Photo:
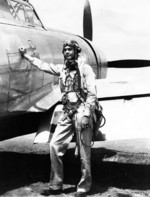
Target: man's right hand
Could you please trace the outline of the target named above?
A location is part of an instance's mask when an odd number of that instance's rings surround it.
[[[19,50],[20,53],[23,57],[26,52],[26,48],[22,46],[21,47],[20,45]]]
[[[82,129],[87,129],[89,126],[89,117],[85,116],[83,116],[81,124]]]

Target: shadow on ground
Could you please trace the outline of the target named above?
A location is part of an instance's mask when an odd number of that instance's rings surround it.
[[[90,194],[102,193],[106,191],[109,187],[115,187],[125,189],[129,189],[146,190],[150,189],[150,165],[144,165],[124,164],[112,162],[102,162],[102,158],[106,156],[108,157],[116,153],[108,150],[103,150],[99,157],[95,157],[94,149],[92,152],[92,167],[93,185]],[[49,154],[42,155],[38,154],[23,154],[11,152],[0,152],[0,195],[4,194],[5,192],[35,183],[42,182],[43,184],[48,183],[49,180],[50,168]],[[64,182],[65,184],[76,185],[79,180],[80,176],[80,164],[79,159],[74,157],[74,149],[69,149],[66,154],[64,158],[64,175],[65,173]],[[63,192],[67,193],[75,191],[75,188],[68,188]]]

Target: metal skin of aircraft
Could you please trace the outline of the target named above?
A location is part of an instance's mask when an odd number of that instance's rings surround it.
[[[0,0],[0,54],[0,125],[0,140],[3,140],[22,135],[35,132],[35,129],[17,129],[17,125],[19,122],[19,117],[23,117],[24,119],[33,115],[33,126],[35,120],[43,122],[43,119],[46,127],[49,127],[51,118],[54,110],[60,99],[60,94],[58,84],[58,77],[45,73],[37,69],[24,59],[21,56],[18,50],[19,46],[25,46],[30,54],[39,58],[46,62],[63,63],[62,45],[64,40],[74,39],[78,42],[82,49],[82,56],[84,56],[88,64],[92,65],[94,71],[98,79],[105,78],[107,71],[107,63],[103,54],[98,50],[92,44],[88,39],[68,33],[45,28],[32,5],[28,1],[18,0]],[[88,28],[85,21],[90,19],[88,19],[90,11],[89,2],[87,1],[85,5],[84,24],[85,31],[84,36],[90,39],[91,33],[87,35]],[[11,130],[11,125],[16,124],[16,129]],[[18,122],[14,123],[14,117],[15,117]],[[40,118],[38,120],[37,118],[39,114]],[[7,128],[9,124],[10,129]],[[48,111],[48,115],[44,115],[47,113]],[[36,125],[37,127],[41,127]]]

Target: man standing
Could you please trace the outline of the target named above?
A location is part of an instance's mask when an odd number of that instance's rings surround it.
[[[91,172],[91,147],[93,123],[93,114],[95,109],[96,95],[95,75],[90,65],[86,64],[83,58],[78,57],[81,50],[78,44],[75,40],[65,41],[63,45],[64,64],[55,65],[51,63],[49,64],[27,54],[26,50],[20,47],[20,52],[23,57],[29,61],[35,66],[44,71],[51,74],[59,76],[59,82],[62,95],[63,113],[59,119],[58,124],[51,140],[50,145],[51,172],[50,177],[50,183],[49,188],[43,190],[42,195],[56,195],[61,193],[63,188],[63,165],[62,158],[65,153],[70,142],[71,141],[75,131],[76,131],[76,135],[78,147],[78,151],[80,155],[81,165],[81,170],[82,176],[77,186],[77,191],[75,194],[76,197],[86,196],[86,194],[90,189],[92,181]]]

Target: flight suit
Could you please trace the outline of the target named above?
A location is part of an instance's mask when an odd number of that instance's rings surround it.
[[[35,57],[31,63],[39,68],[39,69],[51,74],[59,76],[60,87],[62,94],[62,99],[68,90],[67,97],[67,101],[70,100],[66,105],[60,118],[59,119],[58,124],[51,140],[50,145],[51,170],[50,179],[50,188],[55,189],[62,189],[63,185],[63,165],[62,158],[65,153],[70,142],[71,141],[75,131],[80,133],[81,140],[78,140],[78,146],[81,162],[81,170],[82,176],[77,186],[77,192],[88,192],[90,189],[92,181],[91,172],[91,143],[92,139],[93,117],[94,110],[95,108],[96,94],[95,75],[90,65],[86,64],[83,58],[78,58],[79,75],[77,81],[80,76],[80,82],[75,81],[77,87],[75,91],[72,87],[74,86],[74,82],[76,71],[68,71],[65,64],[59,64],[55,65],[51,63],[49,64],[41,61]],[[82,129],[81,121],[83,116],[89,116],[89,127],[85,129]],[[76,93],[78,90],[78,88],[82,89],[86,96],[84,100],[78,97]],[[73,109],[73,113],[71,118],[66,109]]]

